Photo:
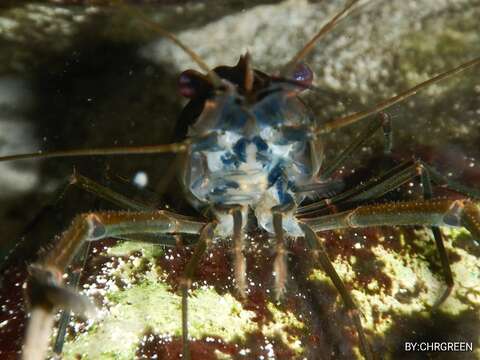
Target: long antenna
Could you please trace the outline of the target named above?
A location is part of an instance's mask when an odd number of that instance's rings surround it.
[[[207,75],[212,82],[215,88],[222,86],[222,80],[216,73],[212,71],[208,65],[196,52],[186,45],[177,37],[172,33],[163,28],[158,24],[145,15],[140,11],[133,7],[126,5],[123,0],[114,0],[114,2],[126,12],[134,17],[139,18],[146,26],[160,35],[166,38],[185,52],[201,69],[207,73]]]
[[[480,56],[463,64],[455,68],[439,74],[436,76],[427,80],[400,94],[382,101],[369,110],[357,112],[347,116],[333,119],[329,121],[316,131],[317,134],[329,132],[332,130],[340,128],[349,125],[369,116],[379,112],[414,95],[419,91],[422,90],[435,83],[459,73],[465,71],[470,68],[480,64]]]
[[[311,52],[318,41],[322,36],[326,35],[329,31],[333,29],[343,15],[347,13],[359,0],[352,0],[327,23],[310,39],[300,51],[286,64],[281,72],[284,75],[289,74],[293,69],[295,65]]]
[[[30,153],[12,155],[0,157],[0,162],[27,159],[44,159],[66,157],[98,156],[124,155],[139,154],[149,154],[172,153],[179,153],[184,152],[188,149],[189,143],[188,141],[183,141],[185,142],[168,144],[147,146],[129,147],[96,148],[84,149],[79,149],[60,151],[45,152],[41,151]]]

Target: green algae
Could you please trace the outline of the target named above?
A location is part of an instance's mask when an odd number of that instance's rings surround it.
[[[75,358],[76,354],[81,354],[83,359],[132,359],[142,336],[148,330],[167,336],[181,336],[181,297],[171,292],[167,285],[157,282],[146,282],[109,295],[109,308],[97,322],[96,326],[66,343],[64,351],[66,358]],[[227,341],[242,337],[246,333],[254,329],[255,325],[252,321],[253,313],[242,309],[241,304],[230,295],[219,296],[212,288],[204,288],[194,291],[189,302],[190,318],[189,335],[194,338],[202,338],[206,336],[217,336]]]
[[[267,306],[273,317],[274,320],[264,325],[262,329],[263,334],[269,337],[279,337],[285,345],[286,345],[298,355],[302,354],[305,350],[299,337],[299,336],[290,333],[292,329],[299,330],[303,332],[307,331],[305,323],[301,321],[291,311],[282,311],[272,303],[268,303]]]
[[[468,53],[472,53],[472,49],[476,45],[470,40],[475,39],[470,29],[470,35],[461,35],[462,33],[454,30],[440,30],[439,36],[429,28],[420,32],[416,32],[403,38],[406,44],[402,43],[402,37],[396,46],[402,54],[406,52],[407,56],[413,54],[411,59],[403,56],[399,62],[401,71],[399,75],[394,71],[389,74],[389,78],[394,77],[401,80],[404,74],[409,84],[413,85],[420,81],[424,80],[432,73],[438,70],[443,70],[449,67],[458,65],[460,61],[458,54],[462,53],[463,49],[460,45],[466,46],[469,50]],[[427,308],[435,298],[434,296],[426,295],[424,286],[434,286],[437,295],[442,289],[443,284],[440,272],[432,276],[425,279],[429,280],[434,278],[435,282],[429,284],[424,281],[420,288],[421,293],[417,295],[417,288],[407,281],[410,277],[417,276],[414,270],[419,270],[421,275],[424,272],[431,275],[431,270],[426,261],[433,261],[429,255],[434,253],[430,250],[433,249],[432,243],[424,244],[429,249],[427,255],[427,251],[422,250],[422,254],[423,258],[418,259],[417,265],[411,263],[414,259],[394,256],[391,252],[384,258],[395,265],[391,267],[387,266],[385,272],[391,272],[391,277],[399,279],[399,283],[404,286],[406,296],[411,297],[419,297],[419,301],[421,302],[422,308]],[[464,280],[473,287],[475,286],[476,260],[473,258],[467,261],[469,267],[458,265],[463,269],[454,269],[456,277],[456,283],[460,282],[464,285]],[[336,258],[335,265],[337,269],[344,277],[345,281],[352,284],[352,288],[356,288],[355,283],[355,272],[353,268],[349,267],[347,262]],[[144,256],[149,257],[154,254],[148,254],[148,250],[140,248],[133,249],[136,245],[132,243],[123,243],[123,250],[115,250],[110,254],[118,256],[126,256],[131,252],[127,248],[131,246],[133,251],[141,251]],[[456,89],[454,85],[469,79],[475,79],[475,76],[467,76],[458,81],[456,80],[448,81],[446,85],[442,84],[442,87],[446,86],[453,91]],[[382,291],[377,281],[372,281],[368,286],[372,293]],[[256,49],[252,54],[258,57],[268,64],[271,60]],[[117,300],[116,297],[121,295],[121,291],[117,292],[113,292],[106,297],[111,301],[122,300],[120,296]],[[375,69],[367,68],[368,72],[353,65],[350,68],[354,68],[357,73],[376,73]],[[126,268],[117,272],[117,276],[128,279],[132,273],[127,272]],[[367,48],[367,50],[357,51],[361,56],[349,56],[352,58],[361,58],[372,50]],[[278,41],[280,40],[275,37],[277,33],[273,36],[270,35],[271,43],[278,47]],[[360,298],[364,289],[358,288],[358,291],[353,291],[356,298]],[[362,260],[351,256],[350,263],[359,263],[361,267]],[[342,76],[348,79],[350,72],[341,69]],[[472,297],[471,291],[460,301],[465,302]],[[381,248],[376,249],[376,255],[380,257],[384,255]],[[379,302],[385,300],[387,296],[393,296],[389,293],[381,295]],[[236,52],[231,50],[231,43],[226,49],[229,54],[232,53],[237,56]],[[117,353],[106,353],[102,356],[113,358]],[[371,41],[375,47],[379,46],[381,51],[380,41]],[[234,315],[242,310],[241,306],[234,308]],[[277,55],[273,57],[281,61],[287,56],[279,56]],[[207,44],[209,42],[195,41],[191,44]],[[97,325],[89,331],[97,331],[102,324]],[[475,296],[473,296],[472,303],[466,303],[470,306],[475,306]],[[217,64],[224,63],[212,59],[210,64]],[[324,61],[315,61],[319,67],[324,65]],[[159,251],[157,255],[161,256],[161,250],[152,248],[153,252]],[[370,298],[365,296],[365,301],[359,301],[366,304]],[[368,89],[364,89],[360,88],[360,93],[367,92]],[[464,263],[464,255],[460,254],[462,260],[458,263]],[[474,24],[471,20],[467,20],[470,27]],[[387,96],[390,92],[382,92],[382,96]],[[383,311],[390,311],[391,307],[386,307]],[[217,56],[214,51],[209,51],[213,56]],[[386,55],[374,54],[380,58]],[[465,236],[465,230],[459,230],[461,233]],[[156,276],[155,272],[151,272],[150,276]],[[323,44],[320,48],[323,53],[324,49]],[[421,246],[421,241],[420,239],[416,242]],[[199,33],[199,29],[195,29],[195,33]],[[136,268],[134,265],[132,268],[134,273]],[[406,51],[404,52],[402,46],[405,46]],[[58,44],[52,40],[51,44]],[[449,251],[456,251],[449,247]],[[454,238],[457,237],[453,235],[448,235]],[[251,21],[247,24],[251,27]],[[340,81],[345,78],[339,77]],[[457,267],[456,263],[451,266]],[[385,22],[388,27],[390,23]],[[338,305],[342,306],[340,300]],[[334,55],[333,59],[338,60]],[[368,35],[364,37],[370,39]],[[367,323],[372,323],[368,319]],[[441,309],[446,308],[449,306],[445,306]],[[391,66],[388,68],[394,70]],[[451,231],[457,231],[456,228]],[[147,281],[153,281],[151,278]],[[443,26],[444,29],[449,27]],[[283,22],[279,22],[283,26]],[[468,87],[472,87],[470,83]],[[175,301],[179,301],[177,297]],[[459,42],[456,45],[455,41]],[[342,84],[342,81],[337,82]],[[395,28],[395,26],[390,27]]]
[[[110,256],[118,256],[118,263],[109,272],[108,278],[120,280],[126,285],[123,289],[111,284],[107,289],[103,309],[99,318],[88,327],[86,331],[68,339],[64,349],[64,357],[69,359],[81,354],[83,359],[129,359],[133,358],[144,334],[150,332],[169,338],[181,336],[181,297],[162,281],[164,277],[161,269],[154,265],[157,256],[164,256],[162,249],[141,243],[121,242],[105,251]],[[230,294],[219,295],[212,286],[203,286],[190,292],[189,303],[189,336],[194,339],[201,339],[207,337],[217,337],[226,343],[232,342],[239,343],[246,341],[246,336],[260,330],[266,337],[278,339],[300,357],[304,350],[300,334],[307,332],[306,324],[290,311],[283,310],[273,303],[267,302],[267,307],[272,316],[272,320],[262,324],[253,321],[255,313],[246,309]],[[132,281],[133,276],[138,273],[140,266],[144,270],[139,281]],[[218,354],[219,358],[230,358],[225,354]]]
[[[441,295],[446,286],[441,272],[433,272],[431,262],[436,261],[437,256],[434,243],[429,230],[418,230],[412,242],[415,246],[415,251],[410,246],[402,233],[395,241],[399,242],[403,251],[399,252],[385,246],[385,240],[381,239],[379,245],[370,249],[376,258],[381,259],[384,265],[382,271],[391,281],[389,289],[383,289],[373,277],[367,287],[370,291],[365,291],[359,283],[351,261],[346,261],[342,256],[332,260],[336,270],[345,283],[352,287],[351,294],[363,315],[363,324],[365,328],[381,337],[388,333],[396,325],[395,320],[412,316],[422,316],[428,318],[433,305]],[[460,316],[466,311],[480,308],[480,258],[461,248],[455,246],[457,239],[466,237],[473,243],[473,239],[468,231],[462,228],[444,227],[442,231],[447,252],[452,256],[459,259],[451,263],[451,269],[454,277],[455,285],[451,294],[438,310],[443,314],[453,317]],[[310,274],[310,280],[323,282],[333,288],[331,281],[322,269],[315,268]],[[340,297],[337,297],[337,306],[343,306]]]
[[[164,248],[158,245],[140,242],[130,241],[122,241],[107,250],[108,255],[120,257],[121,256],[127,256],[136,251],[141,251],[144,257],[150,260],[160,256],[164,253]]]

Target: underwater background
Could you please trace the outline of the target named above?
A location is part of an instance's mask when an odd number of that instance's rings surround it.
[[[0,155],[47,150],[169,143],[174,139],[175,122],[185,104],[177,89],[177,76],[184,70],[195,67],[184,53],[146,27],[134,13],[101,1],[57,1],[47,2],[5,1],[0,6]],[[379,227],[320,233],[337,270],[361,309],[363,322],[374,351],[389,359],[480,359],[480,250],[478,241],[461,229],[442,229],[455,280],[454,292],[435,313],[430,308],[445,288],[441,267],[429,229]],[[289,261],[291,275],[285,300],[279,303],[272,300],[273,249],[266,234],[252,233],[248,254],[250,294],[243,302],[235,294],[228,241],[213,246],[199,267],[190,304],[193,359],[349,359],[360,356],[355,330],[336,291],[317,264],[312,263],[302,240],[291,243]],[[479,1],[407,1],[363,1],[320,43],[305,61],[315,73],[315,85],[320,89],[302,95],[319,123],[363,109],[480,55]],[[16,359],[21,346],[25,319],[22,288],[26,273],[26,263],[50,248],[55,235],[62,232],[77,212],[118,208],[76,187],[62,191],[73,170],[125,195],[194,216],[172,174],[173,155],[134,155],[0,163],[0,226],[1,232],[0,359]],[[130,244],[109,240],[92,244],[79,286],[104,309],[97,322],[72,322],[64,349],[65,358],[100,359],[177,358],[181,350],[178,278],[191,252],[182,248],[165,249],[145,244]],[[256,68],[269,73],[279,68],[343,5],[343,1],[154,1],[130,3],[133,8],[149,16],[197,51],[210,66],[235,65],[240,55],[249,50]],[[333,176],[351,187],[408,159],[422,159],[453,180],[480,190],[480,67],[475,68],[434,85],[387,111],[393,122],[394,146],[391,156],[384,156],[382,133],[370,140]],[[473,353],[404,353],[405,341],[464,341],[473,343]],[[325,163],[352,142],[369,121],[364,121],[325,136]],[[417,198],[422,193],[418,180],[385,197],[384,201]],[[149,178],[146,188],[139,189],[132,183],[143,172]],[[438,186],[435,196],[460,197]]]

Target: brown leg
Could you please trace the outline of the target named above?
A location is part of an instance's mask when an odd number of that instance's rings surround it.
[[[90,312],[93,307],[86,297],[80,296],[74,291],[62,286],[62,275],[80,246],[86,241],[98,240],[103,238],[119,236],[131,233],[182,233],[198,234],[205,224],[185,217],[164,211],[153,211],[149,212],[111,212],[89,213],[77,216],[70,227],[63,233],[55,246],[42,261],[31,266],[26,291],[29,302],[31,317],[28,325],[26,343],[23,356],[24,359],[44,359],[48,346],[48,340],[52,328],[54,312],[58,308],[72,310],[79,314]],[[43,343],[38,343],[41,338]]]
[[[358,308],[332,264],[324,247],[310,226],[301,223],[302,230],[304,231],[307,243],[312,250],[315,259],[319,261],[322,267],[331,280],[338,291],[342,299],[357,330],[360,343],[360,347],[363,354],[367,360],[374,359],[370,346],[366,338],[361,321]]]
[[[480,239],[480,211],[474,203],[467,199],[458,200],[444,199],[433,199],[431,200],[419,200],[389,203],[382,204],[361,206],[356,209],[318,217],[302,219],[302,222],[308,225],[315,231],[322,231],[347,228],[381,226],[387,225],[392,226],[414,225],[429,226],[452,226],[465,227],[475,238]]]
[[[231,210],[233,218],[233,231],[234,253],[234,272],[236,283],[237,289],[241,297],[244,298],[246,297],[246,261],[244,253],[244,248],[245,244],[243,229],[242,209],[240,207],[236,207]]]

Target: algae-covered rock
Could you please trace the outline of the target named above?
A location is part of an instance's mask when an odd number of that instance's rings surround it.
[[[0,155],[27,151],[171,143],[177,118],[185,101],[178,96],[176,78],[182,70],[197,67],[182,51],[161,37],[141,20],[144,16],[171,30],[211,66],[236,64],[240,55],[249,50],[256,68],[274,73],[345,3],[341,1],[291,1],[277,2],[154,2],[134,3],[131,10],[104,2],[10,2],[0,8]],[[442,269],[429,229],[391,227],[319,233],[337,270],[358,305],[372,350],[388,359],[408,358],[479,359],[480,266],[478,241],[461,229],[442,229],[456,284],[449,298],[435,311],[431,308],[445,288]],[[192,353],[199,359],[349,359],[361,356],[356,331],[336,291],[319,266],[313,263],[302,239],[290,244],[288,291],[284,301],[276,302],[272,292],[273,245],[266,235],[253,233],[247,250],[249,290],[245,301],[235,293],[229,241],[212,245],[198,269],[190,295],[190,329]],[[469,1],[410,0],[406,1],[362,1],[317,46],[305,60],[315,73],[315,90],[301,94],[319,123],[367,108],[437,74],[480,55],[479,4]],[[71,186],[64,194],[60,186],[73,170],[153,207],[161,207],[198,216],[182,201],[183,195],[173,179],[173,156],[142,156],[102,157],[10,163],[0,169],[0,207],[4,274],[2,278],[0,328],[0,357],[15,358],[21,346],[25,315],[21,287],[25,277],[25,264],[47,248],[78,212],[117,207]],[[101,311],[96,321],[71,320],[64,348],[65,358],[99,359],[178,358],[181,352],[180,299],[177,281],[192,250],[107,240],[92,246],[82,277],[81,288],[99,304]],[[444,177],[480,189],[480,80],[478,66],[432,86],[386,111],[392,119],[394,142],[392,155],[383,156],[383,138],[379,132],[333,175],[349,188],[406,160],[421,159],[435,167]],[[473,353],[404,353],[406,342],[449,342],[473,344]],[[326,164],[358,135],[365,121],[325,135]],[[420,197],[422,192],[418,179],[414,179],[384,198],[389,201]],[[128,184],[139,173],[146,174],[147,188],[140,189]],[[436,185],[435,196],[460,196]]]

